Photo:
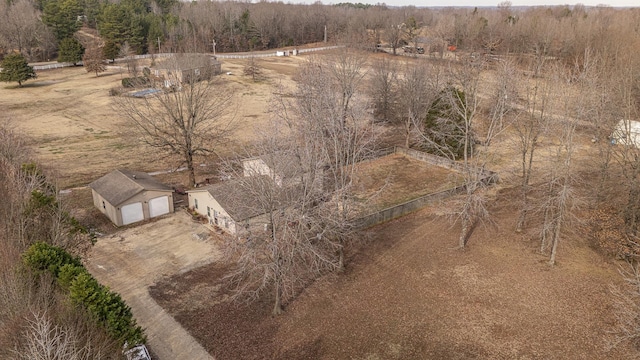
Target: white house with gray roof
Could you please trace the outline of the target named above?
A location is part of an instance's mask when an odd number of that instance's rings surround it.
[[[255,181],[266,187],[273,186],[270,178],[263,176],[256,176],[249,179],[234,179],[211,185],[187,191],[189,208],[206,217],[211,225],[215,225],[233,235],[240,235],[245,230],[264,230],[264,208],[257,197],[248,193],[247,189],[248,181]]]
[[[91,183],[89,186],[92,190],[93,201],[95,206],[102,212],[117,226],[122,226],[170,213],[174,211],[173,202],[173,189],[159,182],[146,173],[121,169],[113,171]]]

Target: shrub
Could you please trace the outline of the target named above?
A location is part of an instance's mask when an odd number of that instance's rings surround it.
[[[22,255],[24,264],[34,270],[40,272],[45,271],[49,271],[54,277],[58,278],[61,267],[68,264],[81,267],[82,265],[80,261],[77,257],[74,257],[61,248],[47,244],[43,242],[38,242],[30,246],[28,250]]]
[[[133,88],[141,86],[146,86],[150,85],[150,83],[149,79],[143,76],[139,76],[141,77],[127,78],[123,78],[121,82],[122,82],[122,86],[126,88]]]
[[[115,87],[110,89],[109,90],[109,96],[119,96],[123,91],[124,90],[120,87]]]
[[[107,287],[102,285],[86,270],[77,257],[73,257],[63,249],[42,242],[38,242],[31,246],[23,255],[23,263],[35,271],[48,271],[56,278],[60,286],[69,291],[69,297],[73,302],[86,308],[97,321],[103,323],[110,335],[123,343],[138,344],[146,342],[143,330],[136,322],[130,308],[122,299],[118,293],[113,292]]]

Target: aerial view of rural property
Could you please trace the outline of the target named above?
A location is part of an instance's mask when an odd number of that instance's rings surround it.
[[[0,360],[202,360],[571,359],[640,359],[640,5],[633,0],[565,5],[548,0],[489,2],[485,0],[393,0],[381,2],[177,0],[0,0]]]

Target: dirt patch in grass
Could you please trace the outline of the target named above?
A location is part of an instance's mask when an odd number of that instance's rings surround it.
[[[357,177],[354,181],[355,196],[368,212],[374,212],[429,194],[452,188],[461,184],[463,180],[457,172],[441,167],[430,165],[402,154],[393,154],[359,164]]]
[[[215,267],[204,268],[158,283],[153,295],[218,359],[470,359],[584,359],[627,358],[630,353],[626,347],[606,352],[607,331],[614,324],[608,286],[620,281],[615,266],[593,250],[581,237],[563,239],[559,247],[559,265],[551,269],[546,263],[546,257],[537,253],[538,241],[513,234],[512,227],[518,213],[509,196],[502,196],[492,208],[497,226],[476,229],[465,252],[456,249],[458,228],[434,214],[439,209],[429,208],[370,230],[371,244],[351,257],[345,272],[324,277],[314,283],[288,305],[284,314],[275,318],[270,316],[271,304],[268,298],[245,307],[223,302],[224,297],[213,298],[206,303],[183,296],[174,296],[176,285],[185,290],[216,286],[221,270]]]

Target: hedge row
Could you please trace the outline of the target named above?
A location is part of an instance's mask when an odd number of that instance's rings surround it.
[[[72,301],[88,309],[98,322],[104,323],[108,333],[115,338],[132,345],[145,343],[146,339],[142,328],[137,325],[130,308],[117,293],[110,291],[108,287],[102,285],[86,270],[77,257],[73,257],[63,249],[42,242],[38,242],[31,246],[23,255],[23,261],[26,266],[37,272],[47,271],[55,277],[61,287],[67,290]]]
[[[138,76],[140,77],[127,78],[123,78],[121,81],[123,87],[128,88],[133,88],[139,86],[146,86],[150,85],[150,81],[147,77],[143,76]]]

